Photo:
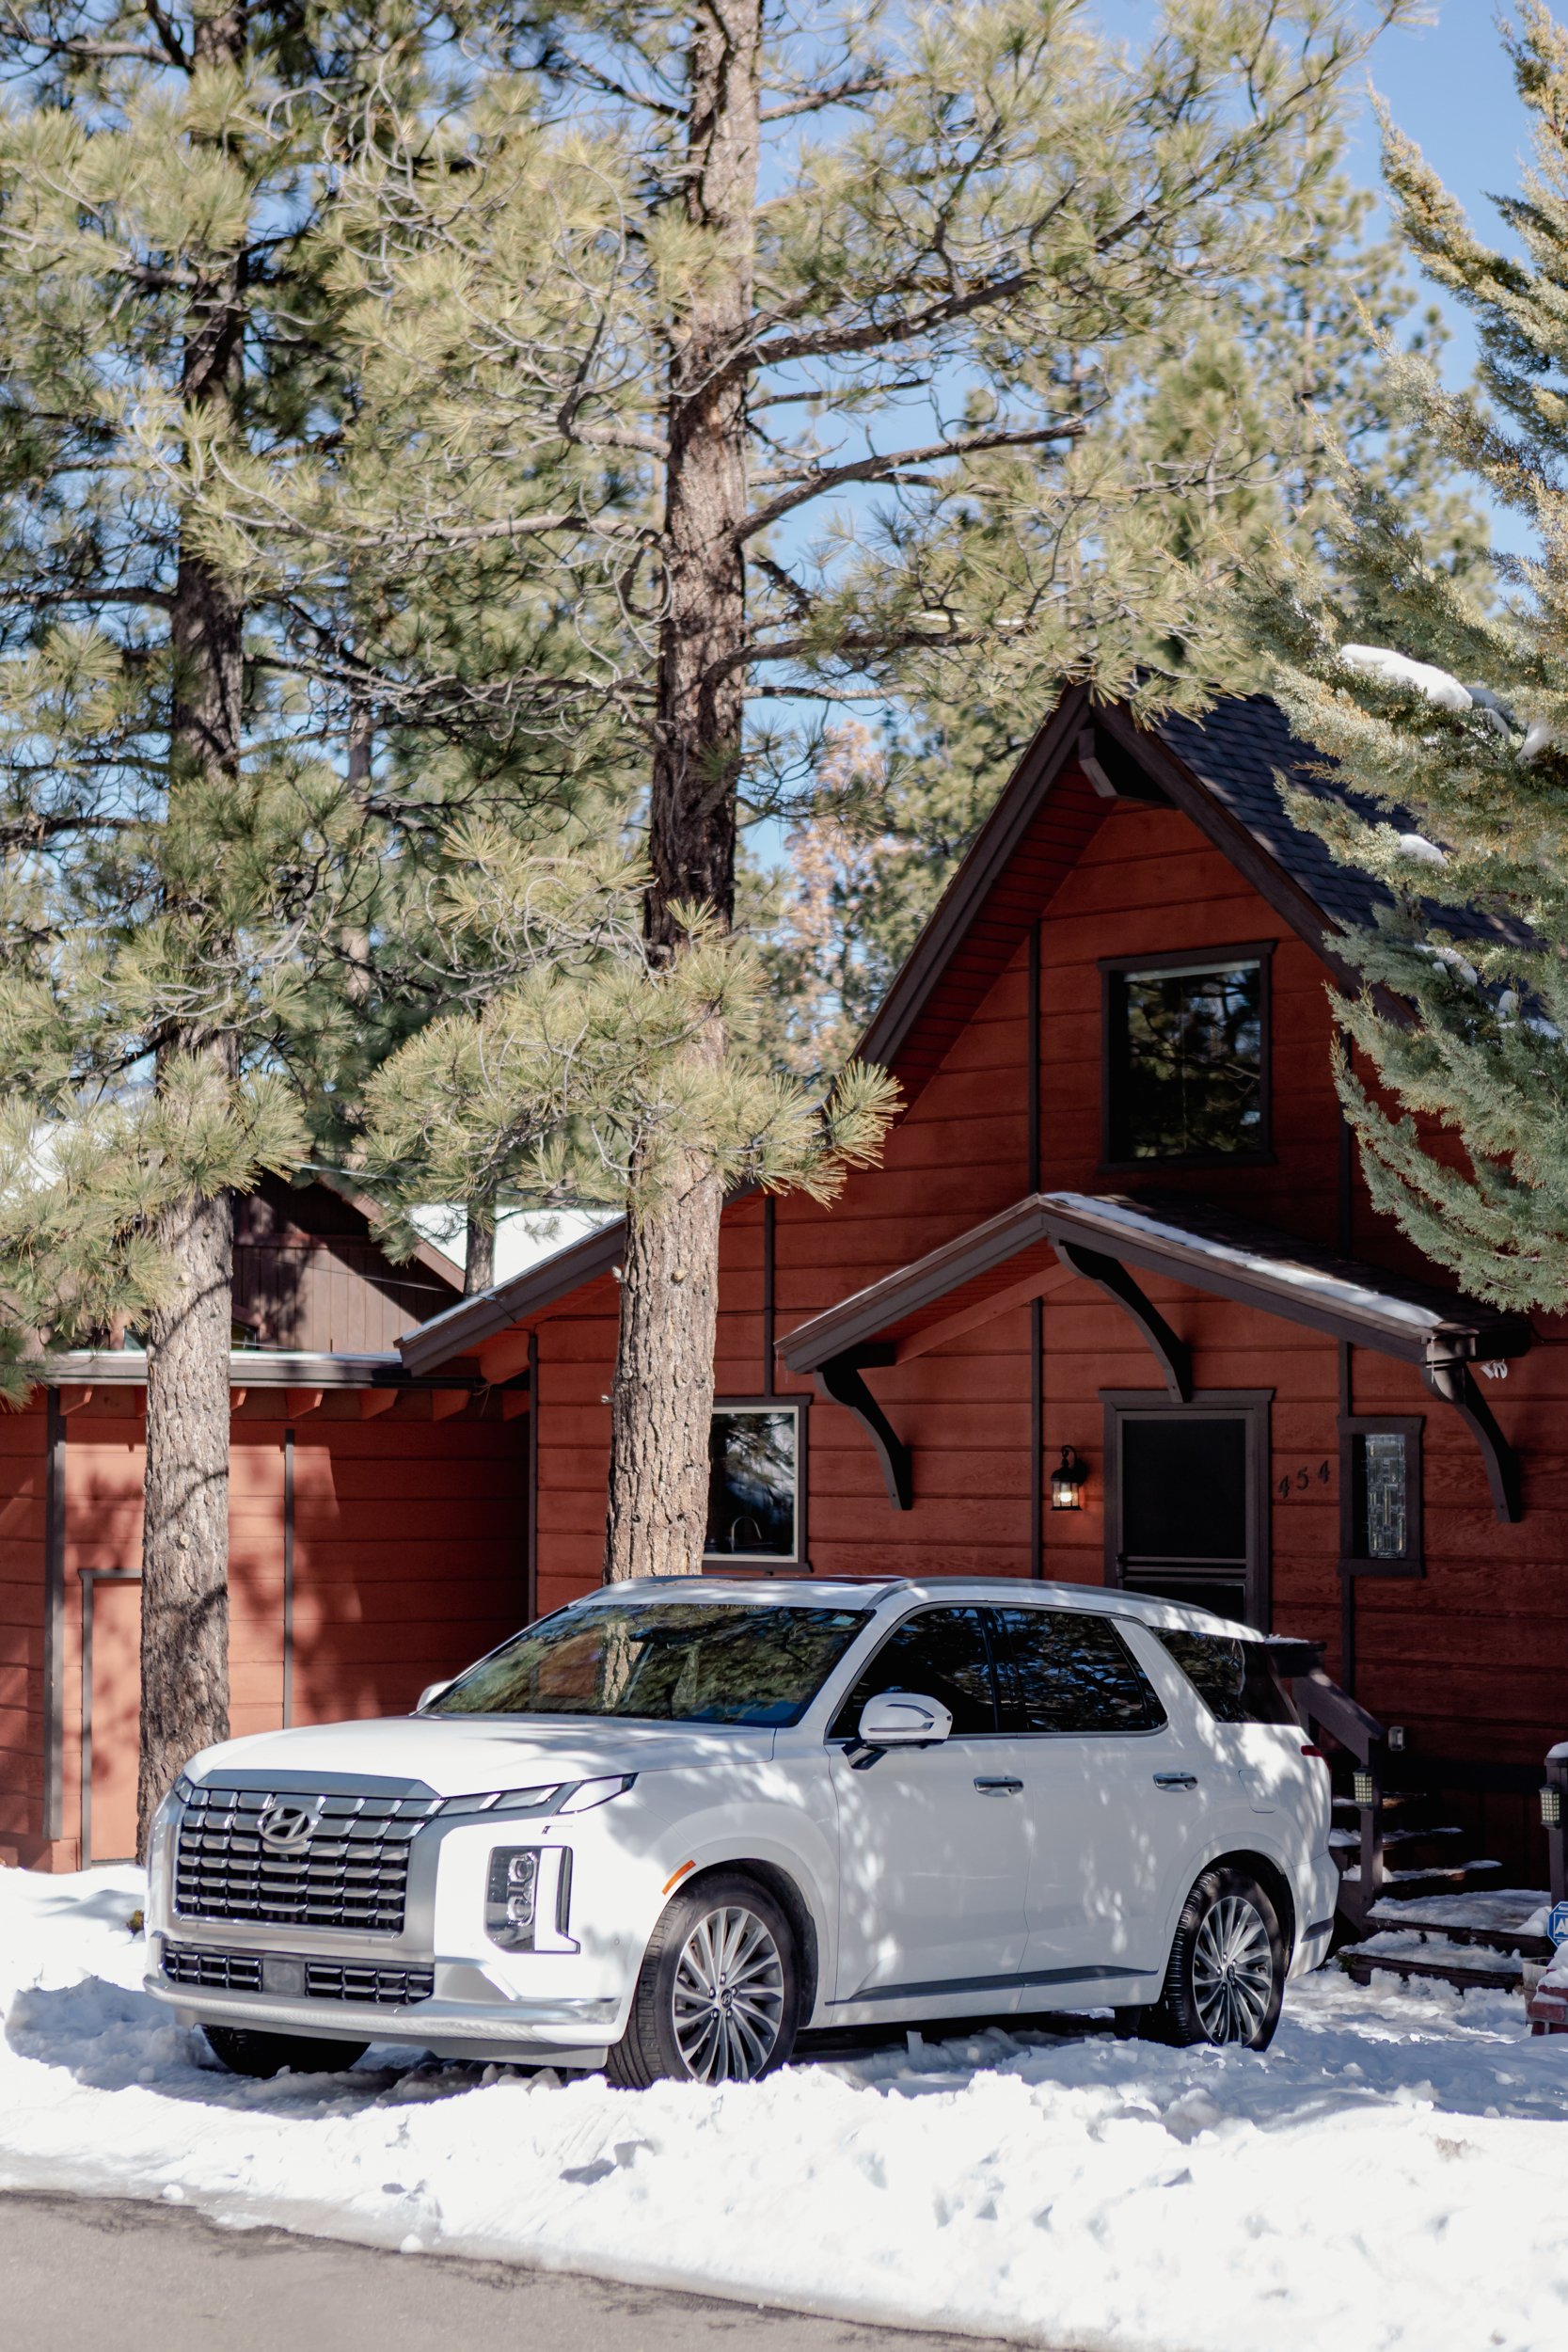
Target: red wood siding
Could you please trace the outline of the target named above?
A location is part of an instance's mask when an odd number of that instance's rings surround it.
[[[289,1423],[281,1391],[256,1391],[230,1423],[230,1724],[235,1736],[277,1726],[283,1710],[284,1431],[293,1429],[295,1505],[293,1722],[407,1710],[425,1683],[454,1672],[515,1628],[525,1617],[528,1420],[502,1421],[493,1402],[436,1422],[428,1391],[403,1395],[389,1411],[363,1420],[357,1391],[329,1392],[318,1410]],[[137,1589],[103,1579],[139,1571],[144,1435],[137,1390],[97,1395],[65,1421],[63,1837],[46,1851],[43,1845],[44,1402],[0,1421],[0,1626],[8,1691],[20,1693],[18,1725],[0,1708],[0,1858],[76,1867],[82,1817],[84,1630],[91,1606],[91,1815],[93,1857],[112,1859],[135,1843],[137,1693]]]
[[[1513,1528],[1496,1524],[1474,1441],[1410,1369],[1359,1347],[1353,1351],[1353,1410],[1423,1414],[1426,1578],[1407,1582],[1356,1580],[1359,1695],[1425,1749],[1529,1761],[1568,1730],[1568,1617],[1560,1596],[1568,1529],[1568,1328],[1538,1318],[1539,1344],[1485,1394],[1525,1456],[1527,1517]],[[1328,1065],[1331,1027],[1323,964],[1184,816],[1124,803],[1101,809],[1068,872],[1041,870],[1041,1179],[1046,1188],[1118,1189],[1133,1181],[1101,1170],[1101,958],[1272,940],[1272,1163],[1266,1167],[1162,1175],[1161,1180],[1328,1243],[1339,1233],[1339,1119]],[[1029,1310],[1024,1306],[904,1365],[870,1375],[895,1425],[914,1450],[914,1508],[893,1511],[866,1437],[847,1412],[818,1401],[810,1405],[810,1556],[816,1572],[1027,1574],[1029,1555]],[[787,1199],[774,1212],[778,1334],[1020,1199],[1027,1185],[1027,942],[1022,943],[956,1033],[892,1136],[883,1168],[853,1177],[832,1208]],[[1271,1391],[1272,1592],[1275,1629],[1326,1638],[1330,1671],[1339,1663],[1338,1353],[1329,1339],[1152,1276],[1148,1292],[1193,1348],[1200,1388]],[[592,1586],[600,1571],[616,1296],[605,1279],[538,1323],[540,1600],[550,1607]],[[1091,1465],[1085,1510],[1043,1517],[1045,1574],[1094,1585],[1104,1578],[1103,1390],[1159,1391],[1152,1361],[1122,1311],[1087,1285],[1069,1283],[1043,1302],[1045,1465],[1071,1442]],[[763,1388],[762,1202],[748,1198],[725,1216],[716,1370],[721,1393],[755,1394]],[[1410,1263],[1410,1250],[1370,1209],[1359,1184],[1353,1194],[1354,1248],[1375,1263]],[[809,1394],[810,1383],[779,1374],[780,1390]]]
[[[439,1312],[460,1295],[459,1284],[420,1261],[395,1266],[371,1236],[366,1216],[325,1184],[295,1187],[268,1177],[257,1192],[236,1202],[234,1318],[253,1332],[256,1345],[318,1352],[385,1352],[412,1326]]]
[[[0,1412],[0,1856],[37,1823],[43,1782],[45,1552],[47,1493],[47,1466],[44,1414]]]

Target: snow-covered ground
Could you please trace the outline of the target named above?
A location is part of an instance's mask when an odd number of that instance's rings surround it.
[[[604,2083],[367,2058],[349,2075],[242,2083],[203,2063],[203,2046],[140,1994],[141,1947],[123,1924],[140,1895],[135,1872],[115,1867],[61,1880],[0,1869],[0,2184],[182,2201],[229,2223],[269,2223],[418,2251],[472,2253],[839,2313],[1009,2336],[1074,2352],[1544,2352],[1568,2331],[1568,2036],[1529,2040],[1518,1997],[1432,1988],[1357,1990],[1333,1971],[1295,1987],[1268,2055],[1166,2051],[1109,2037],[986,2033],[797,2066],[759,2086],[619,2092]]]

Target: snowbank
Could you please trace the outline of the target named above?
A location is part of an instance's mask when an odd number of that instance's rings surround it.
[[[378,2066],[373,2050],[352,2074],[244,2084],[200,2064],[201,2046],[138,1992],[142,1949],[122,1924],[140,1895],[135,1872],[121,1867],[58,1881],[0,1868],[0,2184],[185,2201],[229,2223],[268,2223],[407,2249],[470,2253],[823,2311],[1102,2352],[1535,2352],[1560,2340],[1568,2305],[1568,2233],[1562,2229],[1568,2037],[1528,2040],[1518,1998],[1435,1989],[1359,1991],[1333,1972],[1293,1988],[1275,2050],[1264,2056],[1161,2050],[1095,2033],[1069,2038],[987,2033],[833,2063],[801,2063],[761,2086],[621,2092],[597,2078],[562,2083],[453,2065]]]

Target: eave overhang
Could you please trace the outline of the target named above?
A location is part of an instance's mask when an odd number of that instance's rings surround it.
[[[575,1291],[610,1272],[625,1257],[625,1219],[615,1219],[490,1289],[465,1299],[399,1337],[396,1343],[400,1359],[411,1374],[427,1375],[456,1359],[472,1354],[488,1341],[529,1322]]]
[[[1185,1196],[1127,1196],[1057,1192],[1033,1195],[796,1328],[778,1343],[780,1360],[857,1411],[865,1372],[923,1352],[936,1338],[972,1326],[1077,1276],[1096,1284],[1129,1314],[1153,1353],[1170,1395],[1183,1401],[1192,1394],[1191,1350],[1136,1282],[1132,1269],[1147,1271],[1414,1364],[1433,1393],[1455,1407],[1478,1439],[1498,1518],[1519,1517],[1518,1463],[1475,1384],[1471,1367],[1522,1355],[1532,1343],[1528,1322],[1450,1292],[1386,1272]],[[911,1486],[911,1468],[879,1405],[872,1435],[886,1473],[890,1450],[902,1470],[895,1501],[906,1508]]]
[[[390,1352],[330,1353],[313,1351],[239,1349],[230,1356],[230,1385],[234,1390],[292,1389],[296,1391],[411,1387],[471,1390],[477,1385],[471,1375],[457,1373],[413,1375],[399,1355]],[[146,1387],[148,1359],[144,1351],[134,1349],[61,1351],[41,1357],[33,1370],[38,1385],[44,1388],[90,1387],[96,1389]]]

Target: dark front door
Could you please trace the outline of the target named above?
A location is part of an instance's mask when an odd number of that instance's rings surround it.
[[[1222,1615],[1266,1627],[1268,1619],[1265,1477],[1267,1402],[1246,1398],[1229,1409],[1199,1401],[1190,1407],[1167,1408],[1117,1404],[1110,1406],[1107,1453],[1112,1473],[1110,1580],[1127,1589],[1196,1604]]]

